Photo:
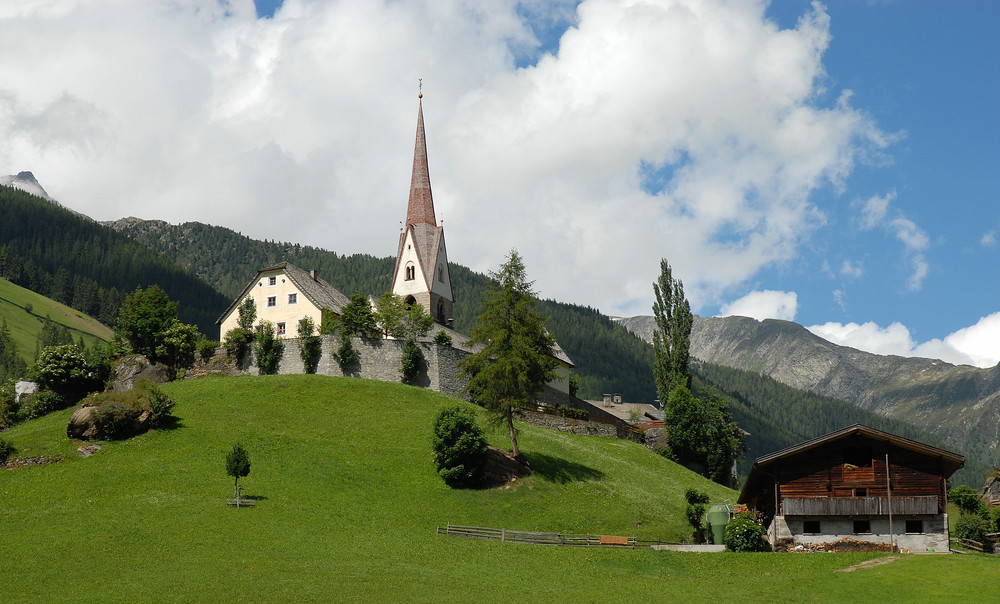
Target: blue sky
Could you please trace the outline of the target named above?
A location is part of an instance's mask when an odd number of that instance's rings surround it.
[[[31,169],[49,193],[70,207],[102,220],[125,216],[221,224],[258,238],[293,241],[348,253],[393,254],[408,185],[416,110],[416,81],[422,77],[431,175],[439,218],[445,219],[450,259],[482,271],[495,268],[513,246],[521,252],[540,296],[588,305],[612,315],[648,314],[660,258],[668,258],[699,315],[735,314],[795,320],[832,341],[880,353],[928,356],[988,367],[1000,361],[1000,202],[1000,124],[997,117],[1000,3],[985,1],[724,2],[720,0],[417,1],[291,0],[280,2],[169,0],[122,4],[67,0],[13,0],[0,10],[0,175]]]

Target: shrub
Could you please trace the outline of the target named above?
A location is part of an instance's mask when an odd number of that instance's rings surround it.
[[[283,345],[281,341],[276,338],[274,324],[268,321],[263,321],[259,326],[255,336],[254,349],[256,360],[256,364],[259,369],[261,374],[276,374],[283,351]]]
[[[724,534],[724,543],[729,551],[740,552],[757,552],[766,551],[767,544],[764,538],[765,529],[761,523],[751,511],[745,511],[736,515],[726,527]]]
[[[972,514],[963,514],[956,523],[954,531],[956,537],[975,541],[983,544],[983,549],[985,553],[991,553],[992,550],[993,538],[987,535],[992,532],[991,522],[981,516]]]
[[[706,528],[703,523],[704,518],[707,505],[710,501],[709,496],[694,489],[688,489],[685,494],[687,505],[685,513],[687,519],[693,530],[693,536],[695,543],[704,543],[706,540]]]
[[[350,337],[341,334],[341,344],[333,354],[343,374],[347,375],[352,366],[357,362],[358,357],[357,353],[352,346]]]
[[[440,345],[445,346],[451,346],[453,341],[451,336],[447,331],[441,330],[436,333],[434,337],[434,342]]]
[[[305,317],[298,322],[298,335],[300,339],[300,355],[303,362],[303,367],[306,374],[315,374],[321,353],[321,338],[315,334],[315,328],[314,321],[309,317]]]
[[[148,379],[139,379],[132,390],[119,392],[105,392],[92,395],[85,401],[98,407],[94,410],[93,421],[97,425],[99,437],[106,440],[111,440],[127,438],[134,434],[139,417],[146,411],[150,412],[149,427],[154,428],[163,425],[170,416],[175,402]]]
[[[12,454],[17,450],[12,443],[6,439],[0,438],[0,465],[5,465],[8,460]]]
[[[239,327],[232,329],[226,333],[223,343],[231,357],[235,358],[238,364],[242,364],[245,360],[250,349],[253,339],[253,332]]]
[[[487,448],[486,441],[482,431],[476,421],[476,414],[473,409],[458,405],[441,409],[434,422],[432,443],[438,472],[449,486],[456,488],[481,486],[484,478]]]
[[[221,343],[217,341],[203,340],[198,341],[197,352],[200,359],[205,362],[209,361]]]
[[[31,369],[30,376],[42,389],[54,391],[66,399],[69,404],[73,404],[89,391],[99,387],[97,374],[80,351],[75,345],[63,345],[44,348],[35,364]]]
[[[424,358],[422,353],[414,338],[407,338],[404,343],[402,350],[401,368],[402,382],[406,384],[413,384],[418,376],[424,362]]]
[[[98,428],[99,437],[104,440],[113,440],[127,438],[132,435],[138,414],[134,408],[125,402],[117,400],[111,400],[99,406],[93,413],[93,419]]]
[[[956,504],[963,515],[970,514],[982,516],[986,510],[986,504],[980,497],[978,492],[968,485],[961,485],[952,489],[948,493],[948,500]]]
[[[47,391],[43,391],[28,396],[21,402],[19,411],[17,413],[17,420],[20,421],[39,418],[53,411],[65,408],[67,405],[65,399],[55,392]]]
[[[12,379],[0,384],[0,430],[8,428],[17,421],[17,414],[21,405],[17,400],[14,380]]]

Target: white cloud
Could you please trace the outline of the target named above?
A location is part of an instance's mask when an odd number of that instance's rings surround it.
[[[902,212],[896,210],[890,214],[889,205],[896,197],[896,192],[892,191],[884,196],[873,196],[863,203],[860,221],[862,228],[869,230],[879,228],[892,234],[903,244],[904,254],[911,267],[911,273],[907,281],[907,289],[918,292],[922,287],[929,270],[929,266],[924,254],[929,245],[929,239],[926,233],[911,220],[905,217]]]
[[[840,272],[841,275],[855,278],[859,278],[863,275],[864,271],[863,265],[859,262],[857,263],[853,263],[848,260],[844,260],[841,267]]]
[[[722,306],[719,316],[745,316],[760,320],[768,318],[793,321],[797,312],[797,294],[793,292],[788,292],[768,290],[752,292],[735,301]]]
[[[394,254],[399,220],[404,216],[415,123],[417,78],[424,78],[424,106],[431,174],[439,216],[446,219],[450,258],[479,270],[496,267],[510,248],[519,248],[542,296],[589,304],[610,313],[649,308],[661,256],[669,259],[696,309],[711,304],[765,267],[795,258],[801,244],[826,218],[810,197],[819,187],[841,186],[856,164],[892,143],[844,93],[828,102],[822,56],[831,40],[829,17],[818,3],[791,29],[781,30],[765,16],[767,2],[707,0],[583,1],[554,52],[521,69],[515,63],[538,46],[534,28],[565,19],[565,2],[547,12],[543,2],[521,12],[514,2],[460,0],[385,2],[287,0],[272,19],[256,20],[252,2],[16,0],[0,10],[0,174],[31,169],[54,198],[99,220],[129,216],[221,224],[258,238],[289,240],[349,253]],[[891,224],[907,246],[918,243],[920,230]]]
[[[980,240],[980,244],[984,247],[991,247],[996,244],[997,234],[996,230],[991,230],[985,233],[984,233]]]
[[[872,322],[862,324],[852,323],[843,324],[834,322],[806,327],[813,333],[831,342],[877,354],[932,358],[938,359],[954,364],[967,364],[983,368],[994,367],[1000,360],[1000,312],[981,318],[976,324],[956,331],[943,339],[935,339],[922,343],[915,342],[908,328],[897,322],[883,328]]]
[[[877,354],[890,355],[910,356],[914,346],[909,330],[903,325],[899,323],[894,323],[884,329],[871,321],[863,324],[851,323],[844,324],[831,322],[821,325],[814,325],[806,328],[813,333],[833,343],[858,349]]]

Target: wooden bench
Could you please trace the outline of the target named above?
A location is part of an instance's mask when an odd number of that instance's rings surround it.
[[[600,545],[626,546],[629,545],[629,538],[626,536],[601,535],[599,541]]]

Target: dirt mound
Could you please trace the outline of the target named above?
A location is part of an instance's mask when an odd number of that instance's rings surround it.
[[[531,472],[530,467],[525,463],[519,460],[509,453],[492,446],[488,446],[486,467],[485,488],[495,488],[506,487],[521,477],[528,476]]]

